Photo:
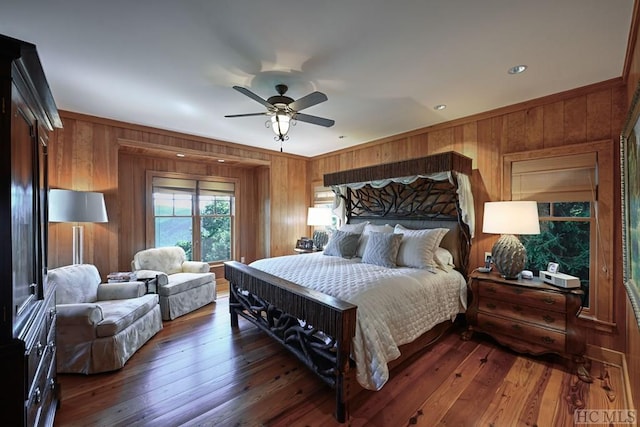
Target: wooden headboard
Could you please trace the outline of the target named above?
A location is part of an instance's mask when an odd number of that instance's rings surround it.
[[[438,180],[422,177],[411,183],[392,182],[380,188],[367,184],[357,189],[347,188],[344,196],[346,207],[346,219],[348,223],[357,223],[367,221],[374,224],[402,225],[411,229],[436,228],[447,228],[451,230],[445,236],[440,245],[453,253],[456,269],[466,277],[468,271],[471,240],[469,228],[462,219],[458,193],[458,174],[471,175],[471,159],[456,152],[447,152],[417,159],[362,168],[324,175],[325,186],[343,185],[418,175],[428,175],[452,171],[451,180]]]

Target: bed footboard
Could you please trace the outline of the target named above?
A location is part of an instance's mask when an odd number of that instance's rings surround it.
[[[355,334],[356,306],[347,302],[301,286],[235,261],[225,262],[225,278],[229,281],[230,291],[229,307],[232,327],[238,326],[238,315],[247,319],[284,346],[325,382],[336,390],[336,408],[335,417],[340,422],[345,422],[348,417],[348,408],[350,376],[349,358],[351,351],[351,343]]]

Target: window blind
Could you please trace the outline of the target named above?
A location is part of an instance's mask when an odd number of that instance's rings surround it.
[[[591,201],[597,199],[597,156],[595,152],[549,158],[515,161],[511,165],[511,186],[512,200],[555,201]]]

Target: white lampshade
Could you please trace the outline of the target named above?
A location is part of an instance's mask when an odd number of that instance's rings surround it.
[[[501,201],[499,202],[485,202],[484,208],[483,227],[483,233],[523,235],[540,234],[540,229],[537,206],[537,202],[533,201]]]
[[[290,127],[290,116],[285,114],[276,114],[271,117],[272,127],[273,131],[277,137],[282,138],[287,135]]]
[[[507,279],[517,279],[526,264],[526,250],[524,246],[515,235],[521,235],[540,234],[540,228],[536,201],[503,201],[501,202],[486,202],[484,206],[483,229],[484,233],[502,234],[492,248],[492,260],[500,274]]]
[[[320,208],[310,207],[309,209],[308,207],[307,225],[312,226],[324,226],[331,225],[332,221],[332,214],[331,209],[327,208]]]
[[[96,192],[77,191],[58,189],[51,189],[49,192],[49,222],[65,222],[80,223],[84,222],[103,223],[108,222],[106,208],[103,194]],[[72,259],[73,264],[83,264],[83,225],[75,224],[72,229],[73,230],[72,245]]]
[[[49,222],[90,222],[103,223],[108,222],[108,219],[103,194],[98,192],[77,191],[58,189],[51,189],[49,193]]]

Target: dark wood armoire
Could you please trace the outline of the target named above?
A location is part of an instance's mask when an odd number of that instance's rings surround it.
[[[56,127],[61,127],[61,122],[34,44],[0,35],[0,306],[0,401],[2,405],[1,421],[3,425],[20,426],[37,426],[52,425],[59,400],[59,386],[56,379],[55,306],[55,288],[47,283],[47,235],[48,219],[47,148],[49,133]]]

